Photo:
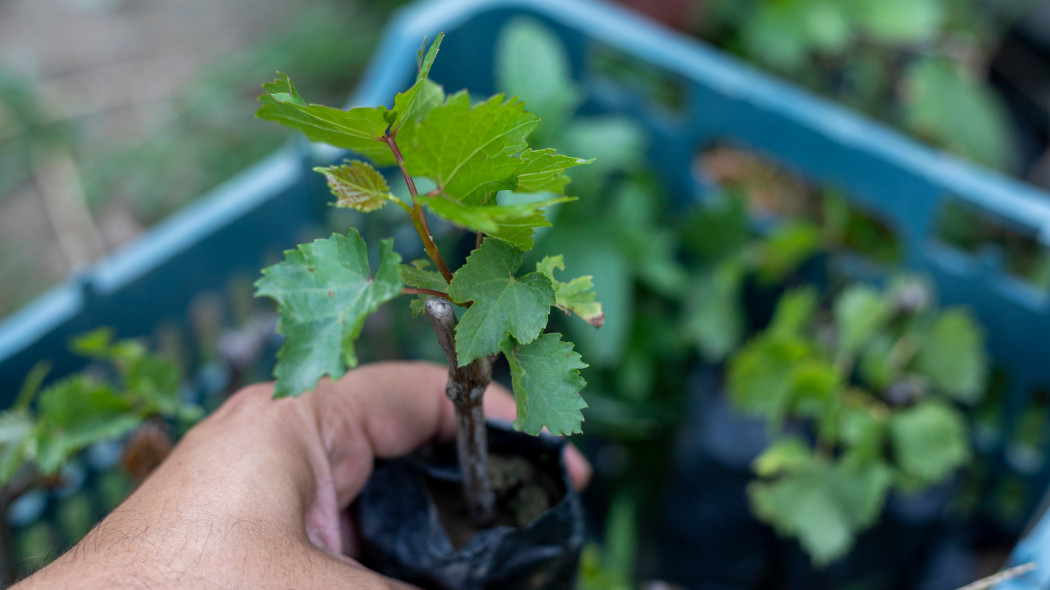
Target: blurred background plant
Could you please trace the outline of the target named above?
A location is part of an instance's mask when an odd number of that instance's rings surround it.
[[[829,0],[711,0],[704,5],[698,28],[700,36],[788,79],[975,162],[1000,170],[1016,170],[1012,132],[1004,106],[988,81],[989,66],[1001,38],[1022,11],[1036,2],[994,2],[927,0],[860,0],[852,2]]]
[[[183,387],[183,373],[173,359],[149,352],[141,342],[133,340],[115,341],[111,330],[101,328],[77,337],[69,346],[77,354],[94,362],[84,372],[69,375],[41,389],[49,368],[44,361],[29,375],[13,406],[0,413],[0,582],[7,587],[18,579],[19,570],[28,564],[31,571],[55,551],[57,532],[42,520],[35,530],[50,532],[43,544],[34,540],[33,527],[21,528],[45,507],[39,500],[45,490],[65,488],[56,519],[68,543],[76,542],[96,523],[96,513],[111,510],[133,486],[137,486],[162,461],[173,444],[170,426],[175,425],[180,432],[203,416],[202,408],[186,400],[189,391]],[[94,486],[84,486],[87,473],[78,462],[83,451],[93,449],[94,468],[106,468],[92,476],[97,479]],[[28,493],[38,491],[37,499],[21,502]],[[122,449],[113,445],[119,441],[126,441]]]

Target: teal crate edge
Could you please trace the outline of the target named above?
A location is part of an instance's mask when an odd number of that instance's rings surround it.
[[[93,305],[158,270],[207,239],[218,235],[233,223],[254,212],[262,205],[301,185],[304,172],[302,142],[294,141],[207,193],[195,202],[154,227],[132,242],[88,267],[76,271],[72,276],[0,322],[0,398],[11,398],[31,364],[14,362],[44,339],[63,331],[76,331],[76,324],[90,325]],[[36,360],[50,360],[49,355]],[[304,201],[302,209],[310,209]]]

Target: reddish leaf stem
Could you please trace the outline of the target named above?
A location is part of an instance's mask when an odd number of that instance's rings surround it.
[[[403,294],[429,295],[442,298],[451,302],[455,303],[447,294],[439,291],[423,288],[404,287],[402,291]]]
[[[386,135],[385,141],[391,150],[399,168],[405,180],[410,194],[413,200],[413,205],[410,215],[413,224],[423,243],[425,250],[448,284],[451,282],[453,275],[443,260],[437,247],[433,240],[428,224],[419,199],[417,189],[411,176],[407,171],[404,165],[403,157],[392,135]]]

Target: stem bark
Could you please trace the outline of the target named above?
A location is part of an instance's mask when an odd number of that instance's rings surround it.
[[[479,527],[486,527],[493,521],[495,513],[495,495],[492,489],[488,471],[488,450],[483,407],[483,394],[491,380],[492,363],[488,357],[477,359],[460,368],[455,348],[454,333],[457,321],[452,304],[438,297],[429,297],[425,303],[425,309],[431,321],[440,344],[445,352],[449,363],[449,377],[446,384],[446,395],[454,403],[457,425],[457,452],[463,479],[464,496],[472,522]]]

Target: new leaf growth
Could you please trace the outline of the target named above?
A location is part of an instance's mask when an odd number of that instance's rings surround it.
[[[585,403],[579,393],[585,384],[578,370],[586,366],[560,334],[544,334],[552,305],[576,314],[598,328],[604,319],[588,275],[561,282],[552,273],[565,268],[561,256],[544,259],[530,272],[520,273],[526,252],[533,248],[535,228],[551,226],[546,209],[576,198],[564,196],[568,169],[591,161],[556,153],[554,149],[529,149],[526,139],[540,122],[519,99],[495,95],[476,104],[465,90],[446,97],[441,87],[427,78],[443,37],[439,36],[426,52],[421,49],[416,80],[411,87],[393,97],[393,107],[361,107],[345,110],[306,103],[285,74],[265,86],[257,116],[300,130],[311,140],[324,142],[369,159],[315,169],[325,176],[339,206],[369,213],[393,202],[406,212],[430,259],[403,266],[391,239],[381,241],[379,268],[370,270],[366,245],[355,229],[285,252],[285,260],[264,270],[256,294],[275,299],[281,317],[278,329],[285,337],[275,372],[277,396],[298,395],[313,388],[322,376],[338,377],[357,364],[354,344],[368,315],[400,293],[438,297],[465,309],[460,320],[435,320],[433,306],[426,306],[440,338],[451,361],[449,395],[464,416],[469,409],[461,393],[467,385],[451,383],[467,374],[489,376],[485,369],[464,370],[501,353],[508,358],[518,411],[515,427],[536,435],[544,428],[557,435],[579,432]],[[448,267],[430,233],[427,212],[477,235],[477,247],[455,273]],[[376,166],[395,166],[405,179],[410,200],[397,198]],[[546,195],[525,204],[501,204],[496,194],[505,190]],[[419,177],[431,180],[435,189],[420,194],[414,180]],[[484,448],[460,460],[484,465]],[[412,301],[413,312],[424,313],[423,299]],[[461,444],[467,435],[461,423]]]

